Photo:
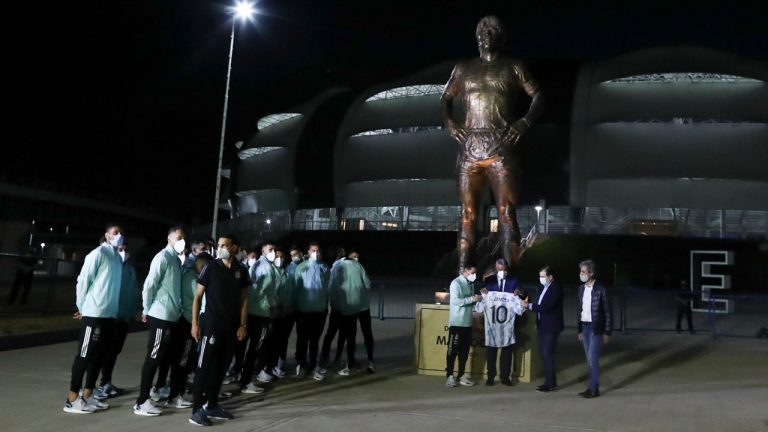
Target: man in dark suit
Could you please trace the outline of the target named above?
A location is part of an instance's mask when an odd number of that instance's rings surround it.
[[[496,273],[485,278],[483,282],[486,290],[491,291],[514,293],[518,286],[517,278],[509,274],[507,261],[503,258],[499,258],[495,263],[495,267]]]
[[[579,263],[580,272],[579,276],[582,283],[579,287],[577,301],[578,333],[578,338],[583,344],[590,372],[590,386],[583,392],[578,394],[585,398],[595,398],[599,396],[599,356],[602,345],[608,343],[611,335],[613,320],[611,303],[606,288],[595,281],[596,271],[594,261],[586,260]]]
[[[539,271],[539,282],[543,288],[536,301],[529,304],[529,309],[536,313],[536,320],[540,353],[543,362],[545,379],[544,384],[537,387],[537,391],[546,393],[557,389],[557,382],[555,368],[555,347],[559,334],[564,330],[563,309],[563,292],[555,280],[550,266],[546,266]]]

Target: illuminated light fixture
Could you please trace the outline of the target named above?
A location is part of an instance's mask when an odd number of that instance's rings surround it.
[[[284,147],[254,147],[256,148],[251,148],[238,152],[238,159],[245,160],[252,157],[260,155],[283,148]]]
[[[212,225],[211,230],[211,238],[217,238],[218,218],[220,203],[222,168],[226,126],[227,122],[228,105],[232,63],[234,49],[235,25],[237,20],[250,20],[252,15],[256,12],[252,2],[245,0],[241,0],[233,7],[228,8],[235,16],[232,22],[230,37],[225,90],[222,117],[222,121],[219,148],[218,162],[215,193]]]
[[[755,79],[733,75],[725,74],[688,72],[686,73],[665,73],[637,75],[613,79],[605,81],[606,84],[615,84],[619,83],[626,84],[647,84],[687,82],[692,83],[760,83],[761,81]]]
[[[382,135],[415,133],[420,132],[441,130],[444,129],[442,126],[405,126],[401,127],[380,129],[371,130],[358,133],[351,136],[351,138],[359,137],[364,136],[373,136]]]
[[[423,85],[405,86],[391,89],[380,92],[368,98],[365,102],[369,102],[381,100],[389,100],[431,95],[441,95],[445,88],[444,84],[427,84]]]
[[[285,121],[302,115],[303,114],[297,113],[279,113],[266,116],[258,120],[257,125],[258,130],[263,130],[266,128]]]
[[[395,133],[393,129],[375,129],[377,130],[372,130],[359,133],[352,135],[352,137],[369,136],[384,135],[393,134]]]
[[[256,11],[253,3],[248,1],[238,1],[236,5],[232,8],[236,17],[240,19],[250,19]]]

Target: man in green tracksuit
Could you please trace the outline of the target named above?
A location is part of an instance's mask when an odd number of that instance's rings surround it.
[[[355,358],[357,327],[357,322],[363,312],[367,311],[370,318],[370,302],[368,293],[371,287],[370,280],[364,268],[356,259],[344,259],[331,271],[331,285],[337,305],[342,317],[341,331],[346,344],[347,354],[347,365],[337,373],[343,376],[349,375],[350,369],[357,366]],[[373,356],[372,340],[368,352],[369,367],[372,368]],[[370,326],[370,319],[367,320]]]
[[[111,398],[123,394],[123,389],[118,388],[112,384],[112,376],[117,358],[121,352],[130,327],[136,320],[138,285],[136,271],[130,259],[130,255],[127,250],[127,246],[124,241],[117,249],[123,263],[119,300],[119,306],[112,338],[101,369],[102,375],[101,384],[95,393],[99,399]]]
[[[149,329],[147,347],[147,354],[142,368],[140,389],[134,408],[134,414],[142,416],[159,416],[163,411],[150,400],[150,392],[153,378],[160,364],[168,353],[168,347],[171,343],[174,327],[182,314],[181,291],[181,262],[178,257],[185,249],[185,232],[181,227],[175,226],[168,229],[167,246],[155,255],[150,265],[150,269],[144,284],[142,295],[143,303],[142,320],[148,323]]]
[[[458,356],[459,363],[458,374],[459,378],[458,383],[465,386],[470,386],[474,385],[465,371],[472,335],[472,311],[475,303],[482,300],[482,296],[474,294],[473,284],[476,279],[476,267],[472,265],[465,265],[461,275],[451,282],[450,288],[449,328],[446,375],[447,377],[446,386],[455,387],[457,382],[453,374],[455,361]]]
[[[278,280],[278,274],[273,265],[276,257],[275,245],[271,243],[267,243],[262,246],[261,256],[250,269],[251,286],[249,290],[247,325],[250,340],[244,359],[241,377],[241,389],[243,393],[260,393],[264,390],[252,382],[253,373],[257,373],[257,381],[269,383],[273,376],[264,370],[266,366],[273,333],[270,318],[275,315],[277,302],[276,291]]]
[[[96,399],[93,391],[104,356],[104,352],[109,343],[119,308],[119,297],[122,274],[122,260],[116,248],[122,244],[123,239],[121,227],[116,224],[109,224],[104,235],[104,242],[86,256],[76,285],[76,301],[77,311],[73,318],[80,320],[81,328],[77,354],[74,360],[71,373],[70,392],[63,408],[64,412],[80,414],[92,413],[97,410],[107,409],[109,405]],[[82,380],[87,373],[84,387]]]
[[[297,302],[297,342],[296,355],[298,363],[296,374],[297,378],[303,378],[305,371],[313,371],[313,379],[320,381],[326,378],[318,366],[318,355],[319,341],[324,328],[328,311],[328,268],[321,260],[320,250],[318,242],[311,242],[308,247],[307,252],[309,259],[300,263],[295,270],[294,279],[294,286]],[[309,350],[309,357],[306,356]]]
[[[273,327],[275,331],[273,338],[273,348],[270,354],[270,363],[272,374],[276,377],[281,378],[285,376],[285,364],[288,340],[294,323],[294,302],[295,304],[292,276],[286,267],[286,261],[284,251],[277,247],[274,265],[277,276],[276,292],[277,304],[277,315],[273,322]]]

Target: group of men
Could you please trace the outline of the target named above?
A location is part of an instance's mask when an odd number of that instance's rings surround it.
[[[357,324],[361,324],[368,358],[367,371],[374,374],[373,341],[368,293],[372,285],[355,251],[347,255],[343,248],[335,248],[335,260],[330,268],[322,262],[319,243],[311,242],[305,251],[291,246],[289,261],[284,250],[269,241],[247,255],[242,253],[236,237],[230,234],[218,236],[214,257],[204,242],[196,242],[190,251],[187,247],[183,227],[173,227],[168,230],[166,247],[153,257],[141,294],[141,320],[148,325],[147,351],[142,368],[138,396],[133,407],[134,414],[142,416],[160,416],[164,407],[181,409],[192,408],[189,423],[202,426],[212,426],[212,419],[232,419],[232,415],[219,406],[219,398],[232,396],[230,392],[221,392],[222,383],[240,383],[241,393],[262,393],[265,389],[258,384],[285,377],[288,341],[295,325],[297,334],[295,377],[302,378],[309,373],[317,381],[325,380],[330,366],[338,364],[342,349],[346,345],[346,362],[337,371],[340,376],[350,375],[359,365],[355,359]],[[86,256],[78,281],[75,318],[82,322],[78,350],[73,363],[69,395],[64,406],[64,412],[85,414],[108,409],[107,399],[122,394],[122,390],[112,384],[112,372],[130,326],[137,316],[137,281],[120,225],[110,223],[99,246]],[[330,362],[330,346],[339,332],[336,358]],[[188,380],[192,376],[192,401],[184,397]],[[320,339],[329,316],[328,330],[320,352]],[[95,386],[100,373],[101,385]],[[165,386],[170,371],[169,386]]]
[[[535,314],[539,349],[544,369],[544,383],[538,386],[535,390],[546,393],[558,390],[555,363],[555,349],[558,337],[564,328],[563,309],[563,291],[557,283],[551,267],[545,266],[539,272],[539,283],[542,287],[535,301],[529,302],[529,298],[519,291],[516,277],[509,274],[507,261],[503,258],[496,261],[494,273],[483,280],[481,289],[475,289],[478,268],[472,264],[466,264],[460,275],[450,283],[449,332],[446,365],[446,385],[450,387],[475,385],[465,370],[472,338],[472,311],[484,314],[485,345],[487,356],[487,374],[486,385],[493,385],[497,374],[497,355],[499,359],[501,384],[512,385],[512,352],[515,341],[515,316],[521,316],[526,309]],[[606,288],[596,282],[596,267],[594,261],[586,260],[579,263],[579,278],[581,283],[577,296],[577,336],[585,351],[590,378],[589,387],[578,395],[588,399],[599,397],[599,355],[602,345],[609,341],[613,326],[612,307]],[[458,358],[458,375],[454,377],[454,367]]]

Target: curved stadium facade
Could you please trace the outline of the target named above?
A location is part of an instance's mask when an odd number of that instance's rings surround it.
[[[692,47],[673,47],[641,51],[582,66],[575,81],[570,119],[561,122],[544,119],[534,125],[521,143],[533,161],[522,175],[524,194],[517,213],[521,229],[566,233],[661,234],[709,237],[766,238],[768,231],[768,80],[766,64],[717,51]],[[346,100],[334,134],[320,140],[312,117],[321,116],[328,93],[301,107],[260,119],[259,130],[240,151],[230,182],[230,198],[225,206],[234,218],[228,222],[234,230],[346,230],[447,231],[458,230],[459,205],[455,175],[456,146],[443,126],[439,99],[453,63],[439,64],[400,80],[376,86]],[[308,186],[299,184],[297,172],[303,156],[318,150],[331,161],[320,174],[329,184],[314,201],[300,198]],[[495,232],[495,209],[489,193],[482,204],[481,231]],[[540,167],[562,155],[565,163],[544,168],[564,174],[555,194]],[[561,103],[548,98],[547,104]]]

